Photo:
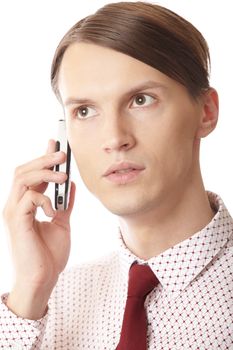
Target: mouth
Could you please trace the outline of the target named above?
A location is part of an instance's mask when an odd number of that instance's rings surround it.
[[[129,169],[124,169],[118,170],[111,172],[114,174],[121,174],[128,173],[137,169],[132,168],[127,168]]]
[[[146,168],[142,165],[131,161],[126,160],[122,161],[116,163],[111,166],[107,170],[104,174],[103,176],[109,181],[116,184],[124,184],[135,181],[143,171]]]

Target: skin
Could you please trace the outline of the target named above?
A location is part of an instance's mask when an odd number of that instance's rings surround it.
[[[119,218],[119,225],[125,242],[129,249],[139,257],[146,260],[161,253],[170,247],[186,239],[206,226],[213,218],[215,211],[211,208],[203,183],[199,161],[200,139],[212,132],[216,126],[218,118],[218,96],[216,90],[210,87],[196,102],[191,98],[185,87],[152,67],[127,55],[97,45],[86,43],[75,43],[68,48],[64,55],[59,73],[58,86],[66,119],[68,139],[77,165],[84,183],[93,195],[97,197],[105,207]],[[133,182],[119,185],[110,182],[102,175],[109,167],[120,160],[132,161],[143,166],[145,170]],[[136,92],[129,94],[129,90],[149,80],[154,81],[163,86],[140,89]],[[77,98],[93,100],[86,103],[71,102],[67,105],[67,100]]]

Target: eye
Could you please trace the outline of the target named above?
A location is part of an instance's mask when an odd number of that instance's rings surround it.
[[[144,107],[152,104],[155,100],[155,98],[151,96],[144,94],[138,94],[136,97],[135,95],[134,102],[136,102],[131,105],[133,107],[137,107],[142,106]]]
[[[81,106],[77,108],[76,108],[73,113],[75,117],[77,117],[79,119],[86,119],[90,117],[92,117],[96,115],[96,113],[95,109],[87,106]]]

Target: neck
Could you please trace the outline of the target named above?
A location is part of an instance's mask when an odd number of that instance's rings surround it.
[[[185,190],[182,188],[179,194],[177,190],[174,194],[169,195],[164,202],[161,202],[160,206],[155,208],[145,213],[128,218],[119,217],[120,228],[125,244],[135,255],[141,259],[146,260],[158,255],[169,248],[188,238],[208,225],[216,213],[211,207],[209,200],[202,181],[201,176],[199,176],[198,180]]]

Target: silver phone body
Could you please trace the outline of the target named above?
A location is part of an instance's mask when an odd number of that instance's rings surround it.
[[[64,119],[60,119],[58,122],[58,137],[56,143],[56,151],[62,151],[67,154],[66,155],[66,161],[65,163],[56,165],[56,171],[61,171],[66,173],[68,177],[64,184],[59,184],[55,183],[55,209],[58,210],[66,210],[68,206],[69,197],[70,193],[70,183],[71,181],[70,176],[71,150],[69,144],[67,140],[66,131],[66,124]]]

